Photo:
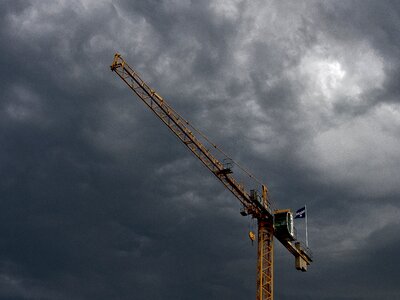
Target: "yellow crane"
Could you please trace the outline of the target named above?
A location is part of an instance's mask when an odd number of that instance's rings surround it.
[[[268,190],[265,184],[261,184],[261,194],[256,190],[248,190],[235,178],[229,161],[220,161],[202,142],[200,137],[193,134],[193,130],[204,139],[210,141],[183,118],[154,90],[145,83],[136,71],[127,64],[120,54],[116,53],[110,67],[129,87],[182,142],[223,184],[240,202],[243,208],[241,212],[244,216],[249,215],[257,220],[258,230],[257,287],[256,300],[273,300],[273,254],[274,248],[273,241],[275,236],[287,250],[294,255],[296,269],[306,271],[308,266],[312,261],[311,251],[304,245],[297,240],[293,224],[293,214],[289,209],[279,210],[273,210],[270,202]],[[256,239],[252,231],[249,235],[252,240]],[[217,148],[216,144],[211,146]]]

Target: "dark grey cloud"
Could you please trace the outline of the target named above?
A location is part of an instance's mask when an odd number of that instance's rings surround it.
[[[2,178],[0,185],[0,299],[243,299],[255,296],[256,250],[247,239],[247,231],[255,226],[254,222],[238,215],[240,205],[136,98],[108,68],[117,50],[173,107],[268,184],[275,207],[295,209],[308,203],[310,243],[316,260],[307,274],[295,271],[293,257],[277,242],[275,254],[275,292],[278,299],[395,299],[399,293],[396,249],[400,242],[395,230],[399,224],[399,149],[400,115],[398,81],[399,7],[396,1],[296,2],[258,1],[75,1],[4,1],[0,3],[0,88],[0,167]],[[305,224],[297,224],[300,233]]]

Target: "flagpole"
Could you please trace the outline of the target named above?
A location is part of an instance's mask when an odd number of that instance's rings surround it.
[[[305,215],[306,231],[306,247],[308,247],[308,231],[307,216],[308,214],[307,209],[305,204]]]

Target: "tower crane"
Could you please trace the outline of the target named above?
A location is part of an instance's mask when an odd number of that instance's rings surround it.
[[[149,108],[179,139],[205,166],[208,170],[218,178],[222,183],[239,201],[243,208],[241,212],[244,216],[248,215],[256,219],[258,224],[257,281],[256,300],[273,300],[273,268],[274,236],[295,258],[295,266],[297,270],[306,271],[308,266],[312,261],[311,251],[302,243],[297,240],[293,224],[293,214],[289,209],[277,210],[272,209],[269,193],[266,185],[261,184],[261,193],[256,190],[248,190],[235,178],[230,163],[219,160],[202,142],[201,138],[192,131],[195,131],[208,141],[208,139],[180,115],[153,89],[142,79],[136,71],[127,64],[120,54],[116,53],[110,67]],[[254,235],[250,234],[250,238],[255,239]]]

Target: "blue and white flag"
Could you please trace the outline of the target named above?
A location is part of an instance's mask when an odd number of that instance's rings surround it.
[[[302,208],[301,208],[297,210],[295,215],[295,219],[298,218],[305,218],[306,214],[306,208],[304,207]]]

